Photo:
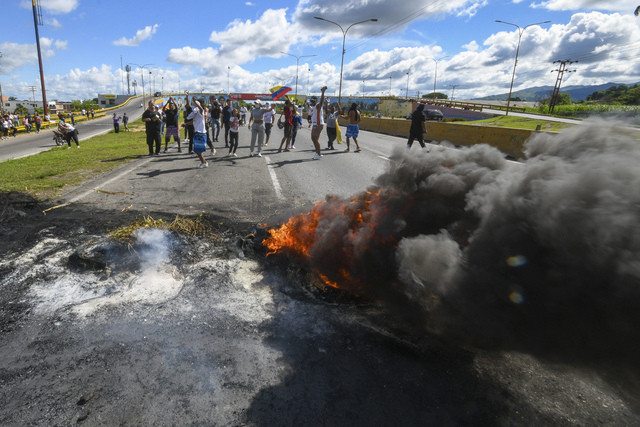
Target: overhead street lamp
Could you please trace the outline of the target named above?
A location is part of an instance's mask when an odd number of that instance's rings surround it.
[[[141,65],[134,63],[129,63],[129,65],[133,65],[138,66],[141,70],[142,81],[143,95],[143,107],[145,103],[145,96],[144,73],[143,71],[145,67],[153,65],[154,64],[147,64]]]
[[[448,56],[443,56],[445,57],[435,58],[430,58],[435,61],[435,66],[434,80],[433,99],[435,103],[436,93],[436,85],[437,73],[437,69],[438,61],[450,57]]]
[[[531,24],[521,27],[516,24],[499,20],[494,21],[496,22],[514,26],[518,29],[519,36],[518,41],[513,70],[511,83],[508,98],[506,111],[506,115],[508,115],[510,104],[515,75],[519,52],[520,44],[523,33],[527,28],[531,26],[544,24],[552,21],[547,21],[539,22]]]
[[[298,56],[285,52],[280,52],[282,53],[296,58],[296,72],[295,93],[295,98],[297,103],[298,85],[298,72],[299,62],[300,58],[310,57],[314,57],[318,55],[306,55]]]
[[[350,28],[356,25],[367,22],[377,22],[378,20],[377,18],[373,18],[357,22],[354,23],[348,26],[346,30],[339,24],[333,21],[320,17],[313,17],[316,19],[328,22],[333,24],[339,27],[343,34],[342,55],[341,62],[340,81],[339,86],[338,103],[338,107],[341,108],[341,94],[343,75],[343,69],[345,49],[346,34]]]
[[[407,75],[407,80],[406,95],[406,99],[408,99],[409,82],[410,72],[410,71],[406,73]]]

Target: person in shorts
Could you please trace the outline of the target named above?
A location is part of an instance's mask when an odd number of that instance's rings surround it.
[[[345,151],[350,151],[350,138],[353,138],[356,148],[353,152],[360,152],[361,150],[357,140],[359,133],[359,123],[361,119],[361,115],[357,108],[357,104],[353,103],[348,111],[348,115],[342,117],[348,118],[349,122],[346,132],[346,141],[347,147]]]
[[[325,101],[325,92],[328,87],[324,86],[321,89],[321,97],[319,103],[314,95],[311,99],[311,106],[313,107],[312,114],[312,124],[311,137],[316,153],[313,158],[314,160],[318,160],[322,158],[321,149],[319,139],[324,128],[323,105]]]
[[[167,152],[168,144],[173,136],[174,141],[178,143],[178,152],[181,152],[181,144],[178,120],[179,122],[179,110],[177,105],[174,99],[171,96],[168,101],[163,108],[165,119],[166,126],[165,133],[165,145],[164,152]]]

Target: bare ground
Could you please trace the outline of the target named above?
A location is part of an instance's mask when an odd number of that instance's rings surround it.
[[[219,239],[190,238],[172,233],[160,235],[167,251],[161,262],[148,271],[144,264],[158,251],[143,252],[153,244],[117,245],[105,238],[107,232],[136,219],[138,212],[112,213],[81,205],[62,207],[43,214],[45,207],[25,194],[3,194],[0,210],[1,255],[0,280],[0,424],[5,425],[499,425],[640,425],[637,372],[601,370],[544,361],[516,352],[491,352],[459,347],[428,334],[409,331],[375,303],[321,290],[312,285],[313,278],[286,260],[269,260],[252,240],[256,225],[210,217]],[[158,213],[153,216],[170,220],[172,216]]]

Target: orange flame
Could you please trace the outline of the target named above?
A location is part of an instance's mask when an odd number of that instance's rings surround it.
[[[334,271],[317,271],[318,275],[327,285],[337,288],[344,284],[351,288],[358,287],[358,281],[348,271],[349,266],[353,264],[355,256],[353,251],[362,251],[367,249],[364,245],[376,235],[376,228],[381,217],[386,213],[381,204],[381,190],[377,188],[357,195],[346,201],[330,195],[325,201],[317,202],[309,212],[292,217],[278,228],[268,230],[269,236],[261,242],[268,249],[267,256],[286,251],[310,260],[314,257],[314,249],[318,249],[322,253],[326,253],[327,248],[337,259]]]

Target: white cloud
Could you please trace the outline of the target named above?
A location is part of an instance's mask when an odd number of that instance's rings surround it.
[[[54,43],[55,48],[61,50],[67,50],[68,48],[68,41],[66,41],[56,40]]]
[[[49,25],[57,29],[61,28],[62,26],[62,24],[55,18],[48,18],[46,19],[45,20],[45,24]]]
[[[65,14],[70,12],[77,8],[80,0],[41,0],[41,7],[49,12],[56,14]],[[27,0],[22,0],[21,5],[22,7],[32,9],[32,2]]]
[[[595,10],[600,11],[616,11],[631,14],[635,9],[637,2],[632,2],[628,0],[612,0],[608,1],[594,0],[548,0],[537,3],[533,3],[531,7],[538,8],[545,8],[551,10],[587,10],[591,11]]]
[[[126,37],[122,37],[122,38],[113,42],[114,45],[121,46],[138,46],[141,42],[150,38],[155,34],[159,26],[157,23],[152,26],[147,26],[143,29],[137,31],[134,37],[127,39]]]

